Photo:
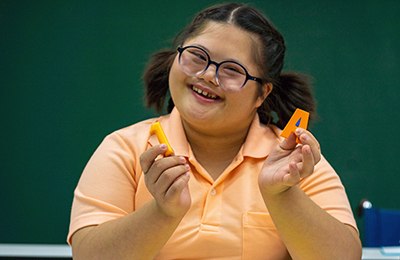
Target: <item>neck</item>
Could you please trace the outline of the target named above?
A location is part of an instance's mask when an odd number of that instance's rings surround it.
[[[197,161],[204,167],[214,180],[229,166],[229,165],[238,153],[246,138],[251,122],[243,129],[235,129],[235,132],[226,132],[221,135],[221,131],[207,132],[200,131],[189,124],[186,121],[182,120],[184,129],[185,129],[187,139],[190,144]]]

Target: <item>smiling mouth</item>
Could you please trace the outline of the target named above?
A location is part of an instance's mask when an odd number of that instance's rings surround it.
[[[219,99],[219,97],[213,94],[211,94],[205,91],[203,91],[199,89],[192,85],[191,87],[193,91],[204,97],[209,99],[213,99],[215,100]]]

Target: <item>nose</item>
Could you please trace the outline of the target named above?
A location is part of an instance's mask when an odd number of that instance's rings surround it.
[[[211,63],[205,72],[198,76],[198,78],[201,78],[208,82],[210,82],[217,86],[218,86],[218,81],[217,83],[216,76],[217,68],[215,64]]]

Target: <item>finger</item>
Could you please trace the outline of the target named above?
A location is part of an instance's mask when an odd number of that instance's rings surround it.
[[[181,175],[187,173],[190,169],[189,165],[187,164],[183,164],[185,165],[177,165],[166,170],[161,174],[156,182],[156,189],[162,192],[166,193],[167,191]]]
[[[143,171],[146,174],[149,170],[151,166],[154,162],[158,155],[162,154],[167,150],[167,146],[164,144],[159,144],[161,145],[157,145],[150,148],[141,154],[140,159],[140,164]]]
[[[296,135],[292,132],[289,136],[289,137],[283,140],[279,145],[280,148],[284,150],[290,150],[295,148],[297,144],[296,139]]]
[[[308,176],[312,174],[314,171],[315,162],[313,154],[310,147],[308,145],[304,145],[302,149],[303,160],[302,163],[298,165],[298,167],[300,170],[300,177],[303,178]]]
[[[172,184],[168,189],[165,195],[165,199],[168,200],[173,200],[178,199],[178,198],[181,194],[183,190],[187,187],[190,177],[189,173],[184,173],[186,174],[182,174],[177,178],[175,180]]]
[[[295,162],[291,162],[289,165],[289,174],[286,174],[283,178],[283,184],[290,187],[296,185],[300,182],[300,172]]]
[[[315,163],[318,163],[321,157],[321,152],[319,143],[315,137],[308,131],[304,129],[299,128],[297,129],[296,130],[296,135],[300,140],[303,145],[309,145],[311,149],[311,151],[314,157]]]
[[[147,174],[146,175],[146,180],[150,183],[154,183],[158,182],[159,178],[167,171],[169,171],[175,167],[179,166],[183,166],[186,162],[186,160],[184,157],[180,157],[174,156],[172,157],[168,156],[170,157],[165,157],[155,161],[153,163],[150,167]]]

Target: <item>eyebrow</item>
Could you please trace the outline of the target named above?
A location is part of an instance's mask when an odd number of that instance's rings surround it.
[[[228,59],[223,61],[232,61],[238,63],[244,67],[248,72],[249,70],[249,68],[241,62],[239,60],[233,59]],[[210,57],[211,60],[211,56],[210,53],[211,51],[206,47],[200,44],[193,44],[193,46],[196,46],[201,48],[205,50],[206,52],[207,50],[207,52]],[[222,60],[221,62],[223,62]]]

